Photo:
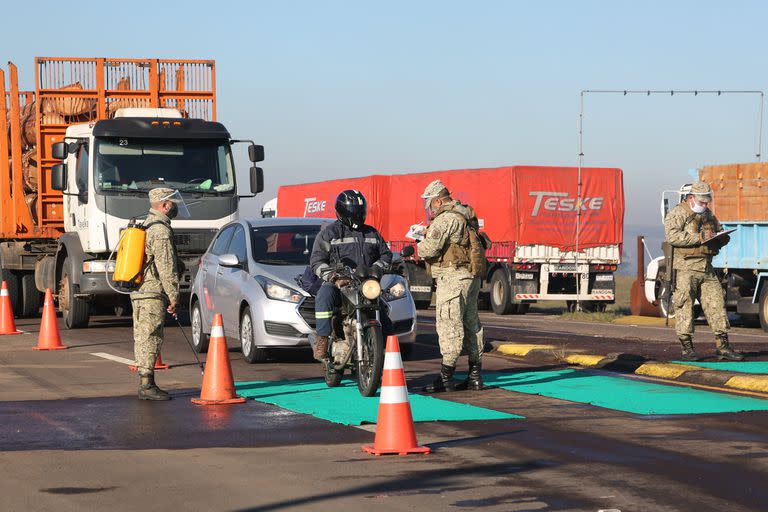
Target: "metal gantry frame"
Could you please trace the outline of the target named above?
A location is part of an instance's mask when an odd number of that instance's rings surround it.
[[[762,161],[763,116],[765,95],[763,90],[677,90],[669,89],[665,90],[653,89],[640,90],[636,89],[585,89],[580,92],[580,104],[578,130],[579,140],[578,163],[577,204],[575,258],[577,267],[576,290],[577,297],[580,293],[580,280],[578,272],[578,255],[580,247],[581,208],[582,194],[582,171],[584,154],[583,143],[584,100],[586,95],[591,94],[624,95],[643,95],[647,96],[656,95],[691,95],[695,96],[702,95],[759,95],[759,103],[757,149],[755,156],[758,162]],[[577,299],[577,309],[580,309],[580,301]]]

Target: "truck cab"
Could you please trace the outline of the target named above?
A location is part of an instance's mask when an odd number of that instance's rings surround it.
[[[172,220],[176,244],[180,259],[182,297],[188,294],[197,268],[198,258],[206,249],[220,227],[236,219],[239,199],[232,150],[230,134],[222,124],[198,119],[186,119],[175,109],[124,108],[117,111],[114,118],[68,126],[63,142],[53,146],[53,157],[62,159],[62,164],[52,167],[52,188],[62,191],[64,231],[52,260],[43,263],[46,287],[59,288],[60,306],[68,327],[86,326],[91,304],[95,302],[127,311],[128,295],[117,295],[106,278],[114,269],[114,256],[122,231],[132,219],[143,219],[149,211],[148,192],[157,186],[179,189],[190,210],[191,218]],[[255,161],[263,159],[263,147],[252,145],[248,153]],[[253,167],[254,181],[259,182],[260,169]]]

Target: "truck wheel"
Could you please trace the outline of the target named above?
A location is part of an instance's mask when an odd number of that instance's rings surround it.
[[[507,315],[514,312],[516,308],[511,299],[512,291],[509,283],[503,270],[498,270],[492,275],[491,282],[490,301],[493,312],[498,315]]]
[[[759,318],[761,327],[764,331],[768,332],[768,286],[763,286],[760,294],[759,303]]]
[[[30,317],[37,316],[38,313],[42,304],[42,295],[38,290],[36,286],[34,273],[30,272],[22,273],[21,280],[21,295],[22,295],[20,316],[25,317]]]
[[[59,295],[59,307],[65,320],[65,324],[68,329],[73,329],[87,327],[90,315],[90,303],[75,296],[75,292],[74,285],[71,281],[70,273],[69,258],[65,258],[62,271],[62,277],[60,282]]]
[[[12,270],[2,269],[0,272],[2,280],[6,282],[8,293],[13,309],[14,314],[18,316],[21,311],[21,289],[18,274]]]

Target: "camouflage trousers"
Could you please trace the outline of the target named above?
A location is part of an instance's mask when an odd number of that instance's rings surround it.
[[[132,298],[134,334],[134,349],[136,366],[140,374],[145,375],[154,373],[155,361],[162,346],[167,304],[165,300],[158,298]]]
[[[447,273],[436,278],[436,328],[439,339],[439,345],[444,365],[455,366],[463,348],[466,348],[470,361],[481,362],[484,345],[483,331],[478,314],[478,298],[481,282],[480,278],[473,278],[464,272],[456,273]]]
[[[725,308],[723,289],[717,277],[711,272],[705,272],[689,270],[677,270],[676,287],[673,298],[675,309],[675,327],[678,337],[690,337],[694,332],[694,303],[698,298],[707,320],[716,337],[727,333],[730,328]]]

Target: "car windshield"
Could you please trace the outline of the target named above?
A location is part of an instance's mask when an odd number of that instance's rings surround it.
[[[159,186],[165,186],[185,192],[193,192],[217,194],[231,192],[235,189],[231,151],[228,142],[199,140],[167,141],[115,138],[117,139],[98,139],[94,165],[96,172],[96,188],[103,192],[117,192],[146,191]]]
[[[318,225],[304,225],[302,226],[287,226],[253,227],[251,231],[253,257],[257,263],[271,265],[308,265],[315,238],[322,227]]]

